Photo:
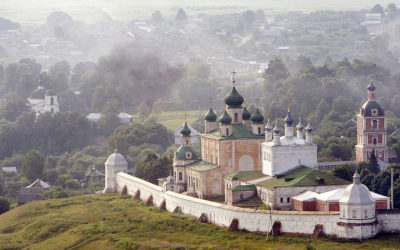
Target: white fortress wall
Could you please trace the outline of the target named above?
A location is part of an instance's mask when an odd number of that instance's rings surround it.
[[[116,173],[117,191],[122,192],[124,186],[128,187],[127,188],[127,194],[134,196],[137,190],[140,190],[140,200],[146,201],[151,194],[153,198],[153,202],[155,206],[159,206],[164,199],[164,193],[161,187],[141,179],[125,173]]]
[[[188,196],[169,191],[163,192],[161,187],[148,182],[136,177],[123,173],[118,173],[116,178],[117,182],[117,189],[120,193],[126,185],[128,194],[134,196],[137,190],[140,190],[140,198],[145,201],[152,195],[154,205],[159,206],[165,199],[167,211],[172,212],[178,207],[183,214],[192,216],[199,218],[203,212],[207,217],[208,221],[216,225],[228,227],[234,219],[238,219],[239,223],[239,229],[244,229],[255,232],[265,232],[270,231],[274,222],[278,220],[281,224],[281,232],[292,234],[312,234],[316,225],[319,224],[323,225],[325,233],[329,235],[336,235],[338,230],[337,223],[339,220],[339,214],[335,212],[310,212],[288,211],[279,211],[273,210],[270,216],[269,211],[262,211],[254,209],[241,208],[222,204]]]
[[[377,212],[376,216],[381,228],[381,231],[387,233],[400,233],[400,211],[397,210],[396,212],[387,212],[381,211],[383,212]]]

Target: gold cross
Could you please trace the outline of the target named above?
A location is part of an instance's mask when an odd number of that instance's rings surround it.
[[[232,75],[232,81],[234,87],[235,85],[235,81],[236,83],[235,79],[235,75],[237,72],[236,73],[234,69],[233,68]]]
[[[210,102],[210,109],[212,106],[212,102],[213,98],[211,97],[209,98]]]

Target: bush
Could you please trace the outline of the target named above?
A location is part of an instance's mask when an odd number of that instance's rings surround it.
[[[271,209],[270,205],[266,204],[263,204],[257,209],[262,210],[271,210]]]
[[[7,212],[10,208],[10,204],[8,200],[4,197],[0,197],[0,214]]]
[[[66,188],[73,189],[79,189],[81,187],[79,183],[78,182],[78,181],[70,179],[66,181],[65,184]]]
[[[67,198],[68,196],[67,192],[61,187],[57,187],[53,188],[48,191],[44,192],[43,197],[45,199],[52,199],[63,198]]]

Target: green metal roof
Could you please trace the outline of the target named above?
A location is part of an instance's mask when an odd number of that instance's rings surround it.
[[[211,122],[215,122],[217,120],[217,116],[211,107],[210,107],[208,112],[207,113],[205,117],[205,120]]]
[[[207,138],[218,140],[228,140],[255,139],[264,139],[264,135],[257,135],[253,134],[249,128],[242,124],[232,124],[232,135],[227,137],[222,137],[219,130],[215,130],[215,131],[210,133],[202,134],[202,137]]]
[[[209,163],[203,161],[199,161],[197,162],[196,162],[187,166],[188,169],[191,169],[198,172],[202,172],[214,169],[219,167],[219,166],[215,164]]]
[[[193,148],[189,146],[182,146],[178,148],[176,154],[176,159],[179,160],[195,160],[197,159],[197,155]],[[186,159],[186,152],[191,152],[192,154],[192,155],[191,159]]]
[[[235,187],[231,190],[234,191],[245,191],[256,190],[256,186],[252,185],[239,185]]]
[[[223,114],[220,118],[220,123],[225,124],[229,124],[232,122],[232,118],[229,115],[226,110],[225,110]]]
[[[190,128],[188,126],[186,121],[182,130],[179,132],[184,136],[188,136],[186,137],[190,136],[191,132]]]
[[[245,120],[249,120],[251,116],[251,114],[247,109],[245,106],[243,109],[242,115],[242,119]]]
[[[255,112],[251,117],[251,121],[254,123],[260,124],[258,123],[263,123],[264,119],[264,117],[260,112],[258,108],[257,108]]]
[[[318,171],[308,167],[302,166],[291,171],[284,175],[278,176],[268,180],[261,182],[257,183],[257,186],[263,187],[271,190],[278,187],[293,187],[310,186],[333,185],[347,185],[351,183],[346,180],[336,177],[331,174],[327,172]]]
[[[243,178],[250,177],[250,176],[257,175],[261,173],[261,171],[242,171],[238,172],[232,173],[226,176],[227,177],[232,179],[233,180],[242,180]]]
[[[233,87],[231,93],[227,95],[224,99],[225,102],[229,109],[230,108],[240,108],[243,106],[241,106],[244,101],[243,95],[242,97],[237,91],[235,87]]]

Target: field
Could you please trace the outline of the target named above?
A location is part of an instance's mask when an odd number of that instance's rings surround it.
[[[109,194],[105,195],[89,195],[63,199],[35,202],[19,207],[4,214],[0,215],[0,249],[18,249],[28,247],[32,249],[114,249],[161,248],[168,249],[172,248],[229,249],[365,249],[395,249],[400,246],[399,235],[383,236],[363,243],[355,242],[341,242],[330,239],[324,239],[312,240],[307,237],[279,236],[267,241],[265,235],[242,232],[229,233],[226,229],[209,224],[200,224],[196,219],[161,211],[154,207],[146,207],[143,202],[134,200],[130,197],[117,194]]]
[[[185,120],[185,112],[186,112],[187,121],[189,125],[194,123],[199,117],[204,117],[207,111],[205,109],[204,111],[200,110],[192,110],[194,111],[175,111],[163,112],[159,114],[155,114],[156,118],[157,116],[157,121],[165,126],[168,130],[173,131],[179,126],[183,124]],[[132,116],[134,121],[139,119],[139,117],[137,114]]]
[[[8,18],[25,24],[44,23],[49,13],[53,11],[64,11],[70,14],[75,20],[87,22],[92,22],[100,20],[105,16],[108,15],[117,20],[126,22],[136,19],[148,19],[155,10],[160,10],[166,18],[173,18],[178,8],[184,8],[189,15],[194,16],[205,13],[210,14],[223,14],[237,12],[241,12],[247,9],[262,9],[267,13],[279,12],[293,10],[299,10],[307,12],[318,10],[359,10],[365,8],[370,8],[378,3],[385,7],[389,3],[397,1],[389,0],[354,0],[350,1],[342,0],[305,0],[301,1],[287,0],[254,0],[250,1],[242,0],[201,0],[170,0],[166,1],[160,0],[150,0],[146,1],[134,0],[69,0],[65,1],[53,0],[14,0],[10,1],[2,0],[0,7],[0,17]]]

